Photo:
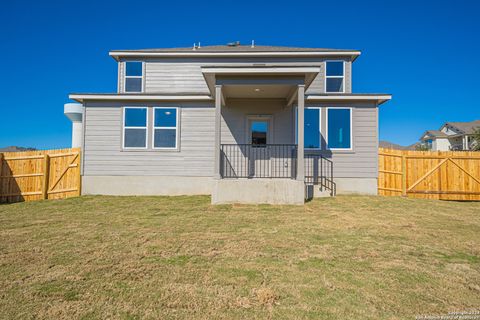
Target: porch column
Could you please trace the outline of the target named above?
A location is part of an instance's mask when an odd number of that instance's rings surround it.
[[[221,150],[220,146],[221,142],[221,117],[222,95],[222,85],[216,85],[215,88],[215,140],[214,145],[215,143],[214,150],[214,179],[221,179],[220,170],[220,150]]]
[[[301,181],[305,181],[304,158],[304,99],[305,85],[298,85],[298,89],[297,92],[298,96],[297,101],[298,101],[297,122],[298,133],[297,144],[298,142],[297,149],[297,180]]]

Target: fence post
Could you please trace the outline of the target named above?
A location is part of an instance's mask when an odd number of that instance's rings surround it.
[[[402,156],[402,196],[407,196],[407,192],[406,194],[407,188],[407,167],[406,169],[407,164],[406,157],[404,153]]]
[[[78,188],[78,196],[81,196],[82,180],[81,172],[82,158],[81,150],[79,150],[78,165],[78,184],[77,182]]]
[[[50,158],[48,154],[46,154],[44,155],[44,159],[43,178],[44,178],[43,183],[42,193],[43,199],[48,199],[49,178],[50,164]]]
[[[2,188],[4,178],[3,180],[2,178],[3,161],[4,156],[3,153],[0,153],[0,199],[2,195]]]

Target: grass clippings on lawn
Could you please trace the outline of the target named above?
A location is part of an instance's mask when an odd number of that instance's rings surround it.
[[[419,314],[438,314],[480,307],[480,203],[449,202],[395,198],[348,196],[315,200],[303,206],[237,205],[211,206],[209,197],[97,197],[0,205],[0,317],[6,319],[222,319],[412,319]]]

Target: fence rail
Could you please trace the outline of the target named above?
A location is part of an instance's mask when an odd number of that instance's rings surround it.
[[[0,203],[5,203],[46,199],[57,199],[80,195],[81,191],[80,166],[80,149],[76,148],[70,149],[49,150],[41,151],[15,152],[0,153]]]
[[[379,168],[378,191],[380,195],[389,196],[405,196],[417,198],[452,200],[480,200],[480,152],[451,151],[445,152],[419,151],[398,150],[379,148]]]

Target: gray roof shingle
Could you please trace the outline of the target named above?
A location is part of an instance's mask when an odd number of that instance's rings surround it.
[[[434,137],[447,137],[448,135],[443,132],[442,132],[438,130],[427,130],[424,134],[423,136],[427,135],[427,134]]]
[[[277,46],[270,46],[256,45],[252,47],[251,45],[214,45],[210,46],[202,46],[193,50],[193,47],[169,48],[138,49],[136,50],[113,50],[110,52],[173,52],[171,53],[180,52],[196,51],[201,52],[319,52],[317,51],[326,52],[347,52],[358,51],[360,50],[346,49],[316,48],[293,47]]]
[[[475,121],[467,122],[448,122],[444,125],[449,125],[459,129],[460,130],[464,133],[467,134],[473,134],[477,128],[480,128],[480,120],[473,120]]]

